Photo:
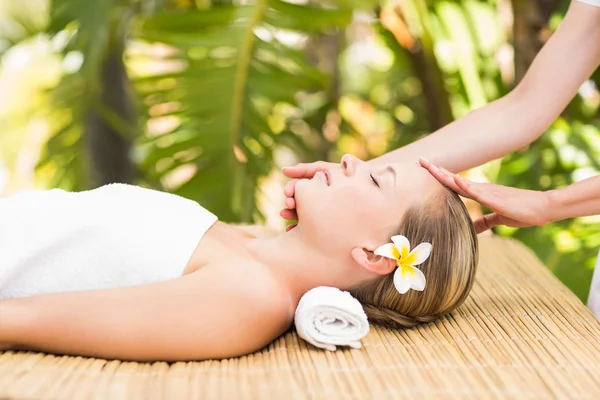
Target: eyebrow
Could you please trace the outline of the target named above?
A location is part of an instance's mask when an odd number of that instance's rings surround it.
[[[391,165],[387,165],[386,167],[386,171],[390,172],[394,177],[394,186],[396,183],[396,172],[395,170]]]

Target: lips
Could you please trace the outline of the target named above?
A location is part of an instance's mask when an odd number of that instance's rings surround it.
[[[328,171],[326,170],[324,171],[317,171],[315,175],[319,178],[323,180],[327,185],[328,187],[330,184],[330,176]]]

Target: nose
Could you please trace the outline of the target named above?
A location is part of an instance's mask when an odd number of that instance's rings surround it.
[[[341,159],[340,163],[343,171],[346,176],[352,176],[356,171],[357,166],[360,161],[358,158],[350,154],[345,154]]]

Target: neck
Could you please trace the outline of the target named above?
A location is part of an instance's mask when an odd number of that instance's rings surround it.
[[[306,235],[299,225],[293,230],[272,238],[259,238],[249,241],[248,248],[253,257],[268,267],[276,278],[282,282],[293,296],[298,299],[307,291],[318,286],[331,286],[346,290],[352,286],[352,280],[347,268],[339,264],[344,263],[348,266],[351,261],[350,257],[346,260],[342,260],[340,256],[344,250],[338,249],[324,249],[324,246],[317,246],[311,240],[310,235]]]

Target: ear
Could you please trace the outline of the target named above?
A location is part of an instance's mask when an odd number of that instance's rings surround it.
[[[357,247],[352,249],[351,255],[355,262],[368,271],[381,275],[386,275],[394,271],[396,267],[396,261],[392,259],[376,255],[371,251],[364,248]]]

